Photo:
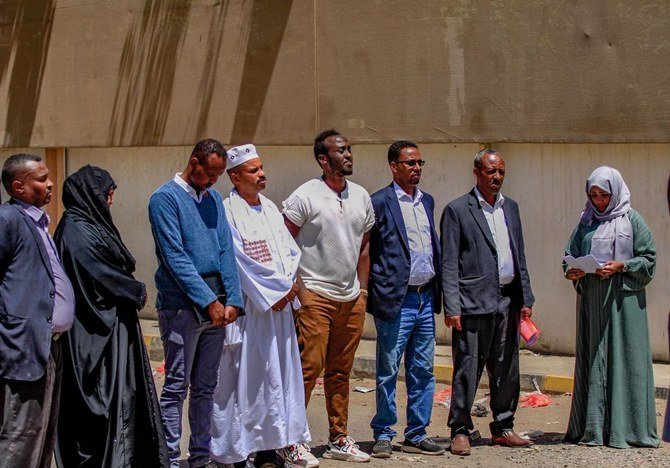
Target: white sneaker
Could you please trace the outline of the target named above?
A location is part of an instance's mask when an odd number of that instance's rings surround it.
[[[286,468],[307,468],[307,461],[302,458],[298,445],[294,445],[275,450],[276,452],[283,461]]]
[[[359,447],[351,437],[347,436],[336,442],[329,441],[328,447],[326,451],[323,455],[324,458],[359,463],[363,463],[370,462],[370,455],[360,450]]]
[[[317,468],[320,464],[319,460],[311,453],[311,450],[308,444],[298,444],[297,447],[301,458],[307,462],[306,468]]]

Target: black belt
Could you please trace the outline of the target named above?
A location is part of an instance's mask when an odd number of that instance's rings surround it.
[[[424,292],[432,288],[432,281],[428,282],[421,285],[408,285],[408,286],[407,290],[413,292],[419,293]]]

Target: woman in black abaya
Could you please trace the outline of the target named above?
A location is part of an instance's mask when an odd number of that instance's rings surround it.
[[[150,364],[142,338],[137,312],[146,302],[146,285],[134,279],[135,260],[124,244],[112,220],[110,208],[116,186],[108,171],[87,165],[66,179],[63,188],[63,202],[66,210],[54,236],[62,262],[75,291],[76,306],[74,323],[64,343],[64,364],[56,459],[59,467],[155,467],[170,466]]]

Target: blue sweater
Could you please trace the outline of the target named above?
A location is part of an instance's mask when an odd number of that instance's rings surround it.
[[[156,248],[158,268],[154,278],[158,292],[155,306],[159,309],[189,309],[195,304],[202,308],[215,301],[217,297],[203,280],[202,276],[220,272],[227,295],[227,304],[242,309],[243,303],[231,236],[220,193],[208,188],[200,203],[196,202],[187,192],[174,181],[169,181],[158,189],[151,197],[149,203],[149,216]]]

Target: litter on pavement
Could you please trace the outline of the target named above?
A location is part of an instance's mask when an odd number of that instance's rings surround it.
[[[450,408],[451,396],[452,390],[450,386],[448,386],[434,394],[434,403],[442,405],[447,408]]]
[[[535,408],[548,406],[552,403],[552,399],[549,395],[538,392],[536,392],[520,396],[519,401],[522,402],[521,407],[524,408],[531,407]]]
[[[356,392],[363,393],[367,393],[372,392],[376,389],[372,388],[363,386],[356,386],[353,391]]]

